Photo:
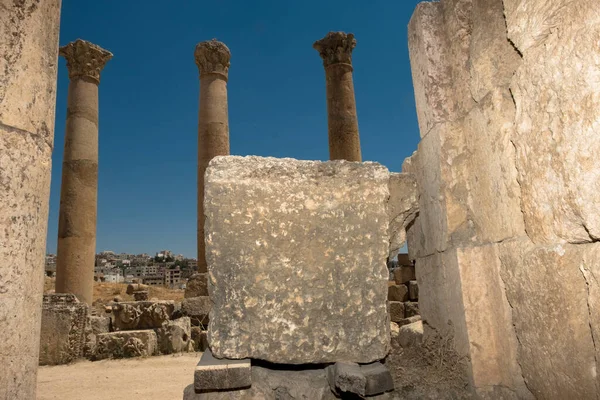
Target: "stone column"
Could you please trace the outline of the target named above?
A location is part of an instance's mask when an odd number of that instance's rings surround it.
[[[323,59],[326,78],[326,89],[328,116],[329,151],[331,160],[341,159],[351,161],[362,161],[354,90],[352,74],[353,70],[351,56],[352,51],[357,44],[353,34],[340,32],[330,32],[322,39],[315,42],[313,46],[320,54]]]
[[[36,398],[36,384],[39,349],[42,297],[50,184],[51,160],[54,131],[58,42],[61,0],[0,0],[0,110],[0,327],[0,399],[29,400]]]
[[[97,191],[98,173],[98,88],[101,70],[112,57],[111,53],[87,41],[78,40],[60,48],[59,54],[67,60],[70,82],[68,92],[66,130],[63,161],[57,254],[56,293],[72,293],[82,302],[92,304],[94,264],[96,241]]]
[[[227,84],[231,53],[226,45],[214,39],[209,41],[202,42],[197,45],[195,51],[195,60],[199,69],[200,77],[199,119],[198,130],[198,201],[197,205],[198,211],[197,239],[198,261],[198,272],[203,273],[207,272],[207,266],[205,254],[204,227],[204,174],[210,160],[216,156],[230,155],[228,117]]]

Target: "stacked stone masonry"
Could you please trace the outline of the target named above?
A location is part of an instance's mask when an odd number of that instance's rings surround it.
[[[444,0],[418,4],[409,25],[409,47],[421,139],[417,151],[403,163],[403,172],[414,174],[419,191],[419,215],[407,231],[409,255],[415,261],[420,294],[419,305],[425,325],[453,337],[456,351],[470,360],[467,371],[472,390],[481,398],[598,398],[598,334],[597,245],[600,229],[599,199],[600,171],[592,155],[600,153],[600,17],[596,0]]]

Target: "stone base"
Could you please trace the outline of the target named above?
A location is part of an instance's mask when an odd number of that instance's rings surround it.
[[[184,298],[181,304],[181,314],[190,317],[192,326],[198,326],[206,330],[209,323],[209,315],[212,305],[210,297],[206,296],[202,296],[198,297],[194,297]]]
[[[86,331],[88,308],[85,304],[80,302],[73,294],[50,294],[43,296],[42,321],[41,325],[39,363],[41,365],[51,365],[66,364],[83,356],[83,351],[86,340]]]
[[[250,387],[252,382],[251,375],[251,364],[249,359],[236,360],[222,359],[214,358],[210,350],[208,348],[203,354],[196,368],[194,375],[194,388],[198,391],[208,391],[223,390],[240,389]]]
[[[197,379],[194,385],[189,385],[184,391],[183,400],[252,400],[256,399],[273,400],[333,400],[339,398],[364,398],[381,400],[386,399],[399,399],[398,395],[393,392],[394,386],[391,375],[387,367],[379,362],[363,365],[348,363],[339,363],[328,367],[324,365],[283,365],[255,361],[250,370],[251,376],[251,386],[246,388],[225,390],[201,391],[196,390]],[[219,377],[215,373],[213,378],[218,379],[223,375],[221,371]],[[356,391],[363,394],[357,396]]]

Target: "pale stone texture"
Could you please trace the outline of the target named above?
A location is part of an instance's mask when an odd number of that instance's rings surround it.
[[[194,389],[197,391],[214,391],[221,390],[242,389],[250,387],[252,383],[251,374],[251,363],[249,359],[234,360],[224,359],[215,359],[210,350],[206,350],[202,355],[195,369],[194,376]]]
[[[134,330],[158,328],[162,326],[165,322],[169,321],[175,310],[175,302],[167,300],[160,301],[145,301],[123,302],[114,303],[111,305],[113,318],[113,326],[115,330]]]
[[[599,392],[596,371],[598,367],[595,341],[598,337],[598,291],[597,276],[600,263],[600,244],[579,245],[557,244],[552,246],[536,247],[528,240],[518,240],[502,244],[501,256],[507,296],[512,307],[513,321],[519,340],[519,361],[529,388],[537,398],[597,398]]]
[[[206,273],[195,273],[187,280],[186,287],[184,295],[185,298],[189,298],[203,296],[208,296],[208,278]]]
[[[523,54],[523,61],[512,81],[511,88],[517,108],[515,142],[517,150],[517,165],[522,192],[523,211],[528,234],[535,243],[554,243],[564,241],[572,243],[592,242],[600,239],[600,199],[597,194],[600,189],[600,172],[596,159],[600,151],[600,36],[600,19],[597,1],[589,0],[544,2],[543,1],[504,1],[508,12],[509,37]]]
[[[27,0],[20,1],[0,0],[0,90],[0,264],[0,322],[1,328],[0,343],[0,399],[29,400],[36,398],[36,382],[39,348],[43,282],[50,184],[51,154],[53,145],[60,6],[60,0],[37,1]]]
[[[60,294],[51,294],[49,295],[44,295],[43,301],[42,318],[40,341],[40,365],[51,365],[66,364],[82,357],[84,348],[88,311],[86,304],[79,302],[75,296],[71,294],[64,295]]]
[[[109,358],[116,358],[139,357],[151,356],[157,354],[158,349],[157,342],[157,334],[152,330],[134,330],[130,331],[116,332],[97,334],[97,342],[93,359],[98,360]]]
[[[398,338],[399,344],[403,347],[409,347],[421,343],[423,338],[423,325],[422,321],[416,321],[416,322],[404,325],[399,328],[399,333]]]
[[[98,180],[98,85],[100,81],[100,73],[106,62],[112,58],[112,53],[86,41],[78,40],[60,48],[60,55],[66,58],[70,79],[67,106],[67,118],[62,173],[57,252],[56,293],[74,293],[80,301],[92,305],[93,282],[96,242],[97,190]]]
[[[199,273],[207,273],[207,267],[205,253],[205,238],[204,187],[205,171],[211,159],[216,156],[229,155],[230,151],[229,136],[227,88],[228,73],[230,65],[231,52],[226,45],[213,39],[209,41],[201,42],[196,46],[194,56],[199,70],[200,80],[198,137],[198,156],[197,195],[198,199],[197,206],[197,264]]]
[[[217,157],[211,162],[206,175],[206,243],[210,277],[209,292],[214,304],[210,314],[209,341],[215,356],[231,358],[257,358],[273,362],[294,364],[345,361],[364,363],[384,358],[390,348],[389,323],[386,304],[388,274],[385,261],[388,253],[388,222],[387,207],[389,171],[377,163],[354,163],[342,161],[321,162],[255,157]]]
[[[200,296],[198,297],[186,298],[182,301],[181,306],[181,310],[182,314],[190,317],[193,326],[199,326],[205,329],[208,327],[209,321],[209,317],[210,311],[212,307],[212,303],[209,296]]]
[[[403,302],[407,300],[408,300],[408,287],[405,285],[393,285],[388,287],[388,300],[391,301],[396,301]]]
[[[190,346],[191,334],[191,323],[189,317],[182,317],[175,320],[165,322],[160,328],[156,329],[158,349],[161,354],[167,354],[178,353],[188,351]]]
[[[352,73],[352,52],[356,45],[356,40],[353,34],[340,32],[329,32],[324,38],[315,42],[313,46],[321,55],[325,69],[328,118],[328,131],[330,160],[336,160],[360,161],[362,160]]]
[[[418,213],[418,192],[416,182],[414,176],[404,173],[392,173],[390,177],[390,197],[388,205],[388,212],[390,224],[389,232],[390,240],[389,258],[395,256],[406,241],[406,228],[414,219]]]

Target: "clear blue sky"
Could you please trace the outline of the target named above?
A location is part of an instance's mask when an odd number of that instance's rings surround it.
[[[419,138],[407,45],[407,24],[418,0],[351,0],[301,1],[285,0],[235,1],[215,0],[208,2],[182,0],[177,2],[120,0],[91,1],[63,0],[60,36],[61,46],[79,38],[90,41],[113,52],[114,56],[102,72],[100,88],[99,167],[97,250],[138,253],[168,249],[194,258],[196,251],[196,193],[197,131],[199,80],[193,54],[197,42],[216,38],[226,43],[232,53],[228,86],[231,153],[235,155],[254,155],[316,160],[328,160],[327,122],[324,72],[321,59],[311,44],[332,30],[355,33],[357,45],[353,53],[354,81],[363,159],[382,163],[392,171],[400,171],[403,160],[416,149]],[[68,80],[66,64],[62,56],[59,61],[56,119],[47,251],[55,254],[56,247]]]

